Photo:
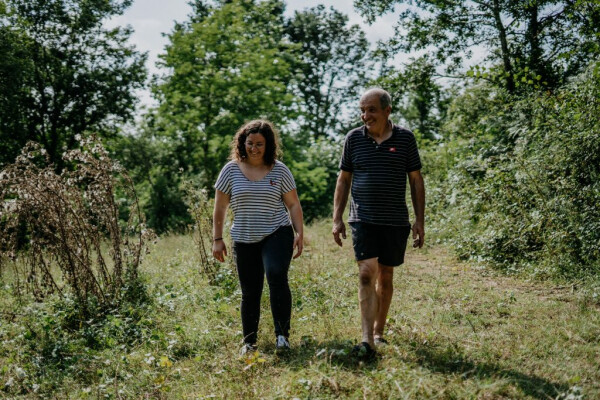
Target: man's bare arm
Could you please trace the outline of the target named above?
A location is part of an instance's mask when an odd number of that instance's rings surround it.
[[[352,174],[353,173],[341,170],[337,180],[334,197],[333,225],[332,232],[336,243],[340,246],[342,246],[342,238],[346,240],[346,229],[343,220],[343,215],[349,196],[352,179]]]
[[[415,221],[412,228],[413,234],[413,247],[417,247],[422,248],[425,240],[425,229],[424,227],[425,223],[424,219],[425,201],[425,187],[423,178],[419,170],[415,171],[412,171],[408,173],[413,207],[415,215]]]

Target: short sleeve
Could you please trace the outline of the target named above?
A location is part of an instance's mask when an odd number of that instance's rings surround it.
[[[281,163],[281,188],[282,194],[284,194],[296,189],[296,186],[294,178],[291,172],[285,164]]]
[[[231,173],[232,163],[228,162],[223,168],[220,173],[214,186],[218,190],[226,194],[231,195],[232,185]]]
[[[339,167],[342,170],[349,172],[353,172],[353,168],[352,159],[351,155],[350,134],[345,137],[343,149],[342,156]]]
[[[415,137],[413,133],[409,131],[409,137],[407,149],[407,164],[406,171],[409,172],[420,170],[422,167],[420,158]]]

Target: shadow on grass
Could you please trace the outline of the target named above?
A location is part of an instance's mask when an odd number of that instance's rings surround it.
[[[402,360],[408,364],[416,364],[432,372],[456,376],[460,375],[464,380],[473,379],[486,380],[501,379],[521,390],[523,394],[532,398],[541,399],[555,398],[562,393],[566,393],[571,385],[561,382],[553,382],[547,379],[531,374],[524,373],[516,369],[506,368],[496,363],[482,362],[471,359],[453,344],[445,348],[440,345],[421,346],[413,342],[412,346],[413,358]],[[354,344],[347,340],[333,340],[324,342],[308,341],[286,352],[276,353],[274,349],[264,349],[277,355],[277,363],[285,364],[289,368],[295,370],[301,370],[312,362],[324,362],[334,366],[340,367],[348,371],[375,370],[379,368],[381,357],[395,357],[384,349],[377,358],[370,360],[364,360],[349,354]]]
[[[527,374],[514,369],[505,368],[496,363],[480,362],[470,359],[455,346],[442,349],[434,347],[419,346],[414,349],[414,353],[417,358],[417,364],[433,372],[453,375],[460,374],[465,380],[470,378],[485,379],[503,379],[521,390],[524,394],[533,398],[541,399],[556,398],[559,394],[567,392],[570,386],[565,383],[557,383],[532,374]]]
[[[343,368],[347,370],[362,370],[366,368],[374,370],[378,368],[380,356],[368,359],[351,354],[351,351],[355,344],[348,340],[331,340],[325,342],[307,341],[303,341],[301,345],[285,352],[277,353],[278,362],[285,364],[290,368],[296,370],[304,369],[311,362],[323,362]]]

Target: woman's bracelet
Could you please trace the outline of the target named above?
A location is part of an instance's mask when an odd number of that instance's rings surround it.
[[[213,243],[214,242],[221,240],[224,240],[222,239],[224,238],[221,237],[213,239]]]

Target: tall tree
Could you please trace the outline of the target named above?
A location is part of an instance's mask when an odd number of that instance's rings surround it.
[[[288,21],[286,30],[292,42],[298,44],[296,70],[295,92],[300,99],[298,123],[304,138],[309,137],[317,138],[343,133],[345,116],[348,111],[347,106],[351,104],[356,107],[358,93],[366,83],[366,76],[369,65],[369,44],[364,33],[358,25],[348,25],[348,16],[332,8],[327,11],[323,5],[301,11],[296,11],[293,17]]]
[[[405,123],[409,129],[419,133],[421,137],[432,140],[439,137],[439,132],[451,99],[450,89],[445,88],[436,81],[436,74],[435,67],[426,56],[411,60],[401,71],[391,67],[383,68],[380,79],[376,80],[376,84],[386,88],[392,96],[393,102],[393,117]]]
[[[117,133],[117,124],[132,119],[136,98],[133,91],[142,86],[146,72],[144,67],[145,57],[126,43],[131,33],[129,28],[104,29],[103,23],[105,19],[122,13],[132,0],[5,0],[0,3],[0,146],[0,164],[12,162],[20,148],[29,140],[41,143],[49,153],[51,159],[60,168],[62,150],[74,147],[76,135],[90,130],[107,137]]]
[[[486,48],[491,68],[476,74],[481,77],[499,82],[510,92],[515,93],[521,86],[555,87],[582,70],[593,56],[600,55],[600,4],[593,0],[473,0],[469,1],[455,0],[354,0],[355,8],[371,22],[384,13],[394,10],[396,6],[401,6],[395,37],[389,43],[389,50],[398,51],[431,50],[438,62],[446,65],[450,71],[460,67],[465,56],[469,56],[478,45]]]
[[[277,123],[285,122],[292,96],[288,94],[286,86],[290,78],[290,69],[288,47],[283,36],[283,3],[278,0],[222,0],[211,4],[196,0],[190,21],[177,25],[169,37],[170,42],[161,58],[163,67],[170,72],[156,83],[154,91],[160,103],[153,117],[154,134],[165,139],[172,150],[172,166],[191,174],[200,175],[204,184],[211,186],[228,153],[228,145],[238,127],[246,120],[265,116]]]

